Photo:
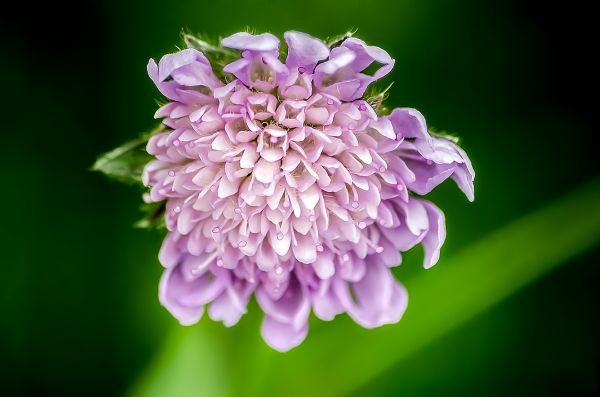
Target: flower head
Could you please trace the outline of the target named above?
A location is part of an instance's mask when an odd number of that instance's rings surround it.
[[[331,49],[323,41],[300,32],[289,31],[284,34],[288,50],[285,62],[279,59],[279,39],[271,34],[238,33],[222,40],[222,46],[240,51],[240,57],[222,68],[231,77],[228,83],[217,78],[205,54],[192,48],[164,56],[158,64],[150,59],[147,71],[161,93],[171,101],[155,113],[169,129],[150,137],[146,151],[156,158],[144,167],[144,183],[150,187],[147,201],[166,201],[166,225],[169,231],[158,258],[166,269],[160,284],[160,302],[184,325],[196,323],[208,305],[208,315],[230,327],[240,319],[253,292],[265,315],[261,332],[267,344],[283,352],[301,343],[307,334],[307,321],[311,309],[319,319],[328,320],[345,311],[360,325],[370,328],[399,321],[407,305],[407,292],[394,278],[389,268],[401,264],[401,253],[421,243],[425,252],[425,268],[436,264],[445,236],[444,215],[435,205],[417,196],[426,194],[447,178],[453,178],[472,201],[474,172],[465,153],[453,141],[429,134],[423,115],[414,109],[400,108],[383,117],[363,98],[368,85],[389,73],[395,62],[385,51],[350,36]]]

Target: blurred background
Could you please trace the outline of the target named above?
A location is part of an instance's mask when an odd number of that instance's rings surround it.
[[[503,287],[506,295],[444,329],[443,303],[464,286],[493,282],[495,266],[481,262],[462,270],[459,284],[444,283],[443,271],[460,261],[450,259],[514,221],[533,213],[591,181],[598,186],[598,147],[592,143],[598,128],[589,96],[597,66],[592,60],[592,15],[572,1],[568,6],[526,1],[485,2],[474,0],[327,1],[280,2],[272,0],[108,1],[98,2],[18,4],[13,11],[3,11],[1,27],[2,53],[2,195],[0,319],[0,394],[10,396],[245,395],[246,385],[252,384],[254,395],[288,395],[285,385],[303,384],[307,395],[384,396],[511,395],[592,395],[598,392],[598,258],[600,247],[596,239],[546,272],[528,278],[523,287]],[[162,269],[156,257],[163,235],[131,227],[140,216],[141,191],[87,171],[98,155],[151,128],[158,94],[145,72],[147,60],[175,50],[182,27],[218,38],[248,27],[281,35],[286,30],[300,30],[324,38],[358,27],[357,36],[388,51],[397,64],[384,83],[395,81],[387,105],[415,107],[424,113],[430,126],[458,134],[476,169],[476,201],[470,205],[451,181],[432,193],[432,199],[446,212],[448,236],[439,265],[425,272],[420,247],[409,253],[396,275],[408,288],[412,300],[404,321],[389,327],[388,335],[405,326],[410,339],[394,339],[394,346],[416,343],[420,347],[395,359],[368,347],[377,331],[362,331],[344,316],[323,325],[313,321],[306,343],[287,355],[271,353],[259,336],[260,313],[254,304],[237,328],[227,329],[204,318],[197,326],[183,330],[157,301],[157,285]],[[329,356],[317,367],[306,366],[331,334],[344,345],[344,365],[369,374],[358,382],[334,390],[327,379],[338,380],[338,356]],[[429,319],[413,325],[425,290],[429,302],[440,302],[440,312],[429,309],[431,325],[440,328],[439,335],[417,342]],[[527,255],[527,245],[545,246],[537,234],[526,235],[514,256]],[[576,228],[565,212],[564,228]],[[279,362],[289,372],[270,372]],[[560,238],[563,228],[558,227],[547,232]],[[426,287],[429,277],[443,288]],[[366,366],[385,361],[380,368]],[[276,387],[277,393],[261,393]],[[479,267],[486,272],[468,272]]]

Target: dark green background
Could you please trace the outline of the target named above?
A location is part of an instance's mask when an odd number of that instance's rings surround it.
[[[147,59],[173,51],[181,28],[223,37],[248,27],[279,34],[293,28],[325,38],[358,27],[358,36],[387,50],[397,63],[387,81],[395,81],[387,105],[416,107],[423,112],[431,126],[460,135],[477,171],[475,203],[469,204],[452,183],[441,187],[431,196],[447,214],[448,239],[442,255],[449,255],[500,226],[543,205],[598,176],[595,111],[586,94],[592,90],[591,15],[573,2],[564,7],[532,2],[432,1],[335,1],[313,0],[290,2],[229,0],[225,1],[110,1],[85,5],[22,3],[2,17],[2,195],[0,319],[1,376],[0,394],[42,396],[121,395],[132,385],[161,345],[175,320],[157,303],[156,291],[161,269],[156,257],[162,236],[130,227],[139,216],[140,189],[121,185],[88,171],[96,156],[151,127],[158,94],[145,73]],[[598,390],[597,270],[599,246],[570,262],[386,372],[353,395],[359,396],[500,395],[540,395],[589,394]],[[410,254],[400,273],[408,277],[420,269],[421,251]],[[247,343],[261,344],[257,328],[247,335]]]

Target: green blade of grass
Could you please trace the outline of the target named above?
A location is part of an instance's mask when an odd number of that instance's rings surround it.
[[[196,397],[200,396],[223,397],[227,395],[229,391],[227,379],[226,358],[223,354],[223,347],[218,338],[213,338],[209,331],[202,327],[181,327],[177,326],[171,333],[160,351],[144,374],[127,394],[132,397],[163,397],[167,396],[182,397]],[[206,325],[203,320],[202,325]]]

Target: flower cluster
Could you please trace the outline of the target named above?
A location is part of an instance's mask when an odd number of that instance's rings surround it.
[[[360,325],[369,328],[399,321],[407,305],[407,292],[394,278],[389,268],[401,264],[401,253],[420,243],[424,246],[426,268],[436,264],[445,235],[444,215],[435,205],[416,196],[426,194],[447,178],[452,178],[472,201],[474,172],[466,155],[453,141],[431,135],[420,112],[403,107],[381,117],[364,97],[368,85],[389,73],[395,61],[383,50],[350,36],[330,47],[320,40],[300,32],[290,31],[283,34],[288,47],[285,62],[280,61],[279,39],[271,34],[238,33],[221,40],[222,47],[240,51],[240,58],[224,66],[229,82],[219,80],[205,54],[192,47],[148,63],[148,73],[160,92],[171,101],[155,113],[169,129],[151,137],[146,150],[156,158],[144,168],[144,183],[151,188],[145,199],[156,202],[166,200],[166,225],[169,231],[158,257],[166,269],[160,284],[160,302],[185,326],[199,321],[207,304],[209,317],[231,327],[246,311],[247,302],[253,293],[265,314],[261,332],[267,344],[283,352],[299,344],[307,335],[307,322],[311,309],[319,319],[330,320],[344,311]]]

